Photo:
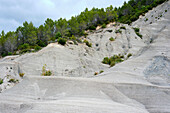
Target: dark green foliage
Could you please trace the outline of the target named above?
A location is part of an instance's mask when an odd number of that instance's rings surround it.
[[[8,55],[12,55],[12,52],[8,52]]]
[[[42,48],[40,46],[35,46],[35,51],[38,51]]]
[[[13,83],[17,83],[19,81],[15,79],[11,79],[7,82]]]
[[[167,12],[167,10],[164,11]]]
[[[102,63],[107,64],[109,64],[111,68],[112,67],[116,65],[116,64],[124,61],[125,60],[123,60],[121,55],[115,55],[111,57],[110,58],[106,57],[103,59]]]
[[[138,28],[133,28],[136,34],[142,39],[143,36],[139,33],[140,29]]]
[[[122,29],[126,30],[126,28],[127,27],[123,26],[119,28]]]
[[[114,41],[116,40],[112,37],[108,40],[113,41]]]
[[[138,28],[132,28],[136,31],[134,32],[139,32],[141,30]]]
[[[0,84],[4,83],[3,82],[3,79],[0,78]]]
[[[22,50],[25,49],[30,49],[30,48],[29,44],[25,43],[26,44],[20,45],[18,49]]]
[[[57,32],[56,35],[56,39],[63,37],[62,36],[60,32]]]
[[[92,47],[92,43],[91,43],[86,40],[82,41],[89,47]]]
[[[147,19],[146,17],[145,22],[148,21],[148,17]]]
[[[103,23],[102,28],[106,28],[106,24],[104,24]]]
[[[116,33],[121,33],[123,32],[119,29],[114,32]]]
[[[96,27],[95,26],[91,26],[90,25],[89,30],[96,30]]]
[[[103,73],[105,71],[101,70],[100,73]]]
[[[57,41],[59,44],[64,45],[66,44],[67,40],[63,38],[59,38]]]
[[[132,55],[130,52],[127,56],[127,58],[130,58]]]

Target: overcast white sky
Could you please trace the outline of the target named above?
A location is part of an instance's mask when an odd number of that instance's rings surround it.
[[[122,5],[124,2],[129,0],[0,0],[0,33],[3,29],[6,32],[11,31],[15,31],[18,26],[22,26],[23,22],[28,21],[28,22],[32,21],[35,26],[37,27],[42,24],[44,24],[45,20],[48,18],[55,20],[59,19],[60,17],[68,19],[72,16],[78,15],[81,11],[84,11],[86,7],[90,9],[93,7],[100,8],[105,8],[111,5],[113,5],[113,7],[117,7]]]

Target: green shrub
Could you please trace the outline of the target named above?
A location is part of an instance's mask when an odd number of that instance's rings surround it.
[[[11,79],[7,82],[13,83],[17,83],[19,81],[15,79]]]
[[[116,33],[121,33],[123,32],[119,29],[114,32]]]
[[[95,26],[91,26],[90,25],[89,30],[96,30],[96,27]]]
[[[8,55],[12,55],[12,52],[8,52]]]
[[[138,28],[133,28],[135,32],[139,32],[141,30]]]
[[[19,52],[21,54],[29,52],[31,52],[31,49],[24,49]]]
[[[167,12],[167,10],[164,11]]]
[[[102,69],[100,72],[100,74],[104,72]]]
[[[82,41],[89,47],[92,47],[92,43],[90,43],[86,40]]]
[[[102,63],[107,64],[109,64],[111,68],[112,67],[116,65],[116,64],[124,61],[122,58],[123,57],[119,54],[120,55],[115,55],[111,57],[110,58],[106,57],[103,59]]]
[[[37,47],[36,45],[34,49],[36,50],[34,51],[37,51],[41,49],[41,47],[37,45]]]
[[[143,36],[139,33],[140,29],[138,28],[133,28],[136,34],[142,39]]]
[[[130,52],[127,56],[127,58],[130,58],[132,55]]]
[[[57,41],[59,44],[64,45],[66,44],[67,40],[63,38],[59,38]]]
[[[95,72],[94,75],[98,75],[98,72]]]
[[[102,63],[106,64],[110,64],[110,61],[108,57],[105,57],[102,62]]]
[[[112,37],[108,40],[113,41],[114,41],[116,40]]]
[[[19,46],[20,51],[21,50],[26,49],[30,49],[30,48],[29,44],[25,43],[25,44]]]
[[[119,28],[122,29],[126,30],[126,28],[127,27],[123,26]]]
[[[0,84],[4,83],[3,82],[3,79],[0,78]]]
[[[55,38],[57,39],[62,37],[61,33],[59,32],[57,32]]]
[[[136,34],[142,39],[143,36],[138,32]]]
[[[41,40],[38,40],[37,44],[41,47],[45,47],[47,44]]]
[[[106,24],[104,24],[103,23],[102,28],[106,28]]]
[[[148,17],[147,19],[146,17],[145,22],[148,21]]]
[[[40,75],[45,76],[51,76],[52,74],[53,73],[49,70],[46,70],[46,65],[47,67],[46,63],[42,68],[42,74]]]
[[[19,73],[19,75],[22,79],[25,73]]]

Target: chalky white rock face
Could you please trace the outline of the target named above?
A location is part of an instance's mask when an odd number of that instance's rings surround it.
[[[79,113],[170,113],[170,35],[170,1],[168,1],[149,12],[131,25],[108,26],[106,29],[100,29],[88,35],[87,38],[92,44],[92,49],[83,44],[62,46],[55,43],[49,45],[36,53],[30,53],[20,56],[6,57],[0,60],[0,78],[4,78],[4,83],[0,85],[0,112],[3,113]],[[102,60],[105,56],[109,57],[115,54],[120,54],[126,57],[128,53],[132,53],[133,56],[121,63],[111,68],[108,66],[101,63]],[[45,63],[48,69],[53,72],[53,76],[45,77],[41,76],[42,68]],[[138,37],[132,27],[140,27],[140,32],[143,36],[142,38]],[[17,79],[21,82],[16,85],[8,82],[12,78]],[[127,30],[121,29],[123,33],[115,33],[116,30],[120,28],[120,26],[125,26]],[[19,73],[25,73],[23,80],[19,77]],[[104,72],[95,76],[94,75],[95,72],[99,72],[104,69]],[[115,38],[115,41],[109,41],[110,36],[111,37]],[[159,16],[159,18],[154,18]]]

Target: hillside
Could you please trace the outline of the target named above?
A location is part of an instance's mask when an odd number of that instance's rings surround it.
[[[0,86],[1,91],[0,96],[0,112],[5,113],[48,113],[58,112],[65,113],[134,113],[166,113],[170,112],[170,51],[170,1],[168,1],[151,10],[130,25],[112,23],[108,24],[106,28],[102,28],[89,33],[86,38],[82,35],[81,40],[87,40],[92,44],[92,48],[83,43],[78,43],[78,45],[73,44],[74,42],[70,41],[64,46],[57,43],[52,43],[37,52],[22,54],[24,55],[8,56],[0,59],[0,78],[4,78],[4,82]],[[123,62],[115,64],[112,68],[108,65],[102,63],[103,58],[119,54],[124,57]],[[52,76],[41,76],[43,67],[46,63],[46,68],[52,72]],[[20,72],[25,74],[23,78],[19,76]],[[133,55],[128,57],[128,54],[132,54]],[[13,81],[9,82],[10,79],[14,79]],[[113,36],[113,40],[109,39]]]

